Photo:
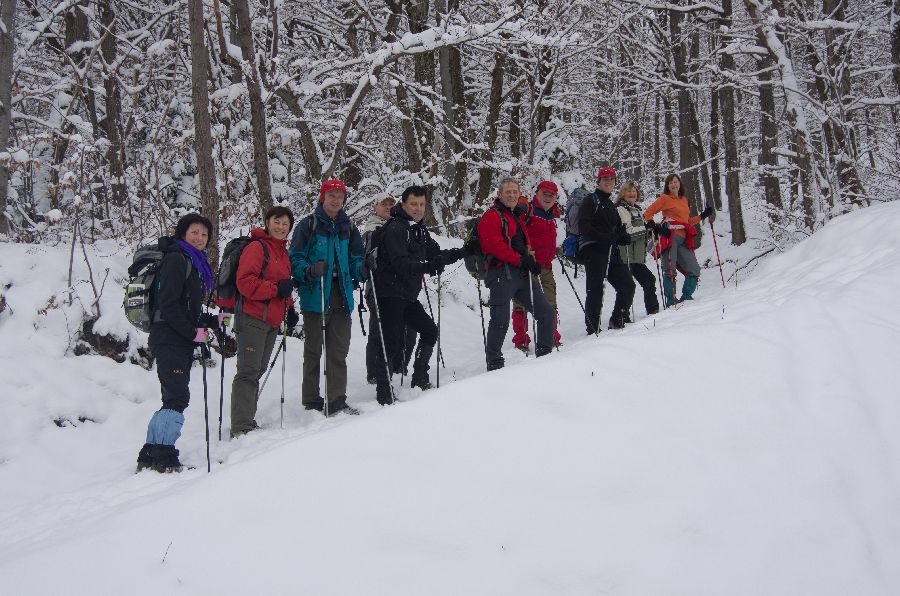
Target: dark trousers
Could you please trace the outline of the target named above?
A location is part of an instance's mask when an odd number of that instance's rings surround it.
[[[162,400],[164,409],[174,410],[181,413],[188,407],[190,396],[189,387],[190,371],[193,360],[194,346],[190,345],[150,344],[150,349],[156,360],[157,372],[161,387]]]
[[[620,263],[611,263],[609,267],[607,278],[616,291],[616,296],[611,319],[624,319],[627,315],[632,305],[636,287],[631,271],[627,265]]]
[[[633,263],[630,267],[633,276],[641,286],[643,291],[645,309],[649,312],[659,310],[659,301],[657,295],[656,284],[656,278],[645,263]]]
[[[366,346],[366,363],[367,379],[376,378],[376,368],[378,364],[378,357],[383,352],[378,331],[378,317],[373,298],[370,293],[366,298],[370,315],[369,320],[369,333]],[[396,373],[402,371],[406,374],[416,343],[417,332],[410,327],[406,325],[404,336],[401,341],[401,345],[392,364],[391,370]]]
[[[517,299],[534,318],[537,331],[535,355],[549,352],[553,345],[553,335],[555,328],[555,312],[544,295],[537,276],[530,276],[528,272],[518,267],[505,266],[489,270],[485,278],[485,285],[490,291],[490,319],[486,336],[486,359],[489,369],[503,364],[502,348],[510,322],[510,306],[513,298]],[[535,300],[532,305],[532,293]]]
[[[389,361],[394,362],[399,359],[406,327],[419,333],[419,341],[413,365],[413,377],[427,379],[430,359],[437,340],[437,327],[420,302],[398,298],[381,298],[379,301],[384,341]],[[377,393],[379,398],[386,398],[390,396],[389,378],[381,351],[377,350],[375,373],[377,381]],[[377,336],[374,341],[381,342]],[[376,329],[371,335],[378,334]]]
[[[588,333],[595,333],[600,327],[600,319],[603,299],[604,287],[611,250],[610,246],[602,245],[594,243],[584,247],[579,252],[579,257],[584,261],[586,276],[585,316],[586,329]]]
[[[350,345],[352,326],[352,321],[344,300],[339,280],[333,278],[330,298],[330,309],[326,312],[324,321],[325,365],[325,372],[327,387],[327,401],[334,402],[346,399],[347,375],[347,357]],[[322,313],[312,312],[303,312],[303,325],[305,337],[303,359],[303,379],[301,393],[301,400],[304,405],[312,405],[320,397],[320,362],[322,355],[323,333],[323,324]]]

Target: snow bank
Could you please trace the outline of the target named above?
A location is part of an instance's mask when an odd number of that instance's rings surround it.
[[[290,343],[285,430],[279,430],[277,388],[267,387],[259,415],[265,429],[239,440],[213,444],[214,473],[205,474],[199,371],[194,368],[192,404],[180,447],[197,470],[171,476],[129,474],[158,391],[152,373],[103,359],[60,357],[53,338],[31,333],[31,341],[45,341],[46,356],[14,354],[8,327],[20,315],[0,320],[5,377],[13,367],[32,371],[17,377],[14,395],[43,396],[84,383],[106,407],[105,423],[42,430],[37,440],[18,438],[11,447],[28,446],[0,465],[0,589],[4,593],[157,593],[462,594],[894,594],[900,591],[900,409],[895,345],[900,322],[895,303],[900,287],[900,204],[888,204],[840,217],[801,245],[764,263],[736,289],[717,290],[718,273],[707,269],[697,301],[639,321],[624,331],[583,338],[578,307],[564,278],[558,279],[564,348],[540,361],[509,354],[507,369],[484,375],[480,325],[470,278],[448,270],[442,311],[446,369],[439,391],[400,391],[407,403],[379,409],[362,377],[362,342],[355,336],[351,356],[351,401],[361,406],[364,415],[326,420],[298,409],[300,343]],[[43,362],[76,382],[37,372]],[[71,461],[58,462],[63,443]]]

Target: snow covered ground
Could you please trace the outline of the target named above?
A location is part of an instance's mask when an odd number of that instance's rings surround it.
[[[192,370],[192,402],[179,447],[193,470],[178,475],[132,474],[149,416],[159,407],[156,373],[98,356],[72,356],[69,337],[94,296],[88,284],[79,283],[74,303],[58,292],[67,285],[68,251],[64,248],[0,245],[0,278],[9,305],[0,317],[0,594],[510,594],[748,594],[900,594],[900,378],[896,344],[900,334],[900,202],[845,215],[785,254],[768,258],[736,288],[720,289],[717,270],[705,269],[697,301],[649,318],[637,301],[637,322],[624,331],[584,337],[578,304],[563,276],[558,275],[564,348],[539,362],[508,349],[506,369],[485,375],[475,285],[462,269],[448,270],[441,315],[446,368],[437,391],[400,390],[405,403],[380,409],[362,371],[364,342],[355,321],[349,399],[364,415],[328,419],[299,409],[301,341],[289,339],[284,430],[279,428],[280,366],[266,388],[258,418],[264,429],[239,440],[217,442],[219,368],[209,368],[213,474],[206,474],[201,368]],[[97,287],[110,267],[96,330],[129,333],[118,305],[128,249],[103,244],[89,251]],[[226,362],[225,436],[228,428],[228,395],[234,362]],[[84,259],[75,254],[75,279],[87,279]]]

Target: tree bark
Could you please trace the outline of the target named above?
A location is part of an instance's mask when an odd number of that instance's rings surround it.
[[[488,165],[494,158],[494,151],[497,139],[499,118],[501,107],[503,88],[503,80],[505,72],[505,54],[502,50],[495,53],[495,62],[491,74],[491,89],[485,125],[486,129],[484,143],[488,146],[482,157],[482,166],[479,171],[479,179],[476,194],[476,198],[485,198],[489,196],[492,182],[493,168]]]
[[[697,168],[698,162],[696,150],[692,137],[692,109],[690,91],[685,88],[679,88],[676,92],[677,96],[678,110],[679,168],[684,190],[689,199],[692,213],[698,212],[701,199]],[[685,17],[682,12],[673,9],[669,11],[669,38],[672,44],[673,61],[676,79],[683,84],[688,84],[687,67],[688,48],[687,43],[687,36],[683,34],[682,26]],[[667,134],[674,134],[671,128]]]
[[[107,69],[117,63],[118,55],[116,28],[116,14],[110,0],[100,0],[99,5],[100,18],[102,29],[101,53],[105,64],[104,69],[105,116],[100,122],[100,126],[109,143],[106,154],[106,158],[112,179],[112,199],[114,205],[121,207],[125,205],[127,196],[123,158],[124,154],[121,135],[121,96],[118,81],[118,71]]]
[[[721,106],[723,138],[725,153],[725,166],[726,178],[725,191],[728,203],[732,235],[732,244],[738,246],[746,242],[746,234],[743,217],[740,191],[738,145],[735,128],[735,109],[734,90],[730,83],[719,90],[719,97]],[[731,0],[723,0],[723,17],[721,24],[730,31],[732,26],[732,5]],[[721,68],[727,73],[733,73],[737,71],[734,57],[728,53],[723,53],[721,59]],[[730,34],[725,40],[725,45],[729,44],[731,40]],[[775,178],[776,190],[778,182]]]
[[[760,128],[760,151],[759,162],[762,167],[760,175],[766,201],[769,206],[769,222],[774,223],[780,222],[780,215],[784,207],[781,195],[780,183],[775,171],[778,165],[778,157],[775,152],[778,140],[778,124],[772,79],[770,69],[774,67],[774,62],[771,57],[767,56],[757,61],[759,73]]]
[[[216,188],[216,176],[212,153],[212,142],[209,109],[208,80],[208,63],[209,59],[205,42],[206,29],[203,8],[203,0],[188,0],[188,10],[191,52],[192,103],[194,120],[194,148],[197,161],[202,213],[213,223],[213,229],[206,250],[213,268],[217,267],[218,261],[219,206]]]
[[[16,0],[2,0],[0,7],[0,23],[2,27],[0,34],[0,152],[8,152],[11,120],[11,89],[14,45],[15,39],[15,24]],[[11,228],[6,216],[9,170],[6,160],[0,160],[0,233],[7,234]]]
[[[248,91],[250,108],[251,124],[253,142],[254,166],[259,196],[258,198],[262,216],[272,205],[272,190],[269,166],[265,109],[262,99],[259,74],[256,62],[256,54],[253,37],[252,27],[247,0],[233,0],[237,18],[239,40],[246,73],[245,80]]]

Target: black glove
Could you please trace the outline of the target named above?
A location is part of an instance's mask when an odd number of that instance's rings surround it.
[[[442,273],[444,269],[445,263],[444,257],[440,253],[432,259],[426,263],[426,272],[430,275],[434,275]]]
[[[656,223],[652,220],[645,222],[645,229],[651,232],[652,233],[658,234],[658,227]]]
[[[627,233],[621,233],[616,239],[616,244],[620,246],[627,246],[631,244],[631,236]]]
[[[706,219],[713,213],[713,209],[712,207],[707,205],[707,206],[700,214],[701,221]]]
[[[305,275],[308,280],[311,280],[315,278],[324,276],[326,271],[327,266],[325,260],[320,260],[313,264],[308,267]]]
[[[290,308],[287,312],[286,321],[287,330],[291,330],[295,328],[299,322],[299,315],[294,308]]]
[[[290,297],[292,293],[293,289],[293,281],[289,278],[278,282],[277,287],[277,297],[283,299]]]
[[[668,222],[665,222],[658,226],[657,227],[657,231],[660,236],[669,237],[671,236],[671,230]]]
[[[472,241],[468,242],[462,247],[464,257],[472,256],[476,254],[480,248],[476,239]]]
[[[202,313],[199,318],[198,327],[209,329],[219,329],[218,317],[216,315],[209,313]]]
[[[526,253],[526,254],[521,255],[521,261],[520,266],[524,269],[530,272],[535,275],[540,275],[541,271],[541,266],[537,263],[532,255]]]
[[[441,251],[442,256],[444,264],[447,265],[454,263],[461,259],[465,257],[465,251],[461,248],[454,248]]]

